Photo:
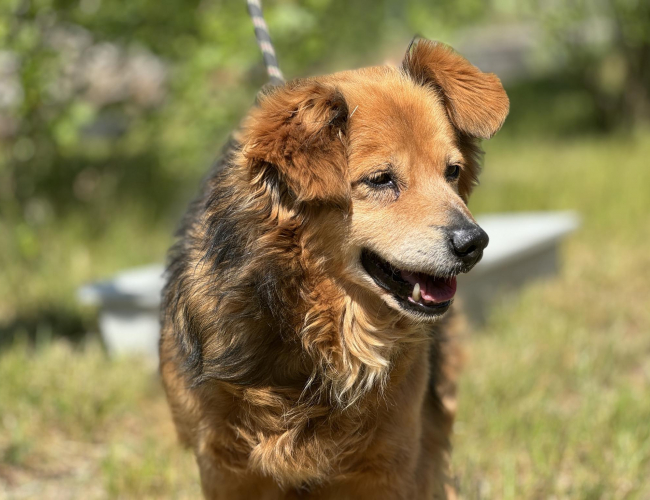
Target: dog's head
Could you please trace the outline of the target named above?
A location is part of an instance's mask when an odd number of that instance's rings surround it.
[[[354,283],[398,312],[419,321],[435,319],[448,309],[456,289],[455,275],[470,270],[480,260],[489,236],[477,225],[465,204],[478,176],[478,139],[491,137],[500,128],[508,112],[509,101],[497,76],[483,73],[449,47],[423,39],[409,50],[401,68],[377,67],[288,83],[265,96],[247,121],[243,153],[251,164],[272,165],[297,204],[304,204],[319,214],[316,233],[326,260],[333,263],[340,282]]]

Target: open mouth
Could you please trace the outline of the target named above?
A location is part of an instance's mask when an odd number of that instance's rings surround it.
[[[429,316],[440,315],[447,311],[451,304],[456,291],[456,277],[444,278],[418,272],[413,272],[398,269],[374,253],[364,249],[361,256],[361,262],[366,271],[370,275],[377,285],[391,294],[403,309]]]

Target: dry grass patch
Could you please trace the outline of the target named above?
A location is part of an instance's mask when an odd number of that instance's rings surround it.
[[[195,498],[200,494],[193,456],[178,446],[168,410],[155,371],[150,364],[140,359],[109,360],[96,341],[76,348],[64,341],[59,341],[35,348],[19,343],[0,355],[0,368],[0,495],[9,498]]]

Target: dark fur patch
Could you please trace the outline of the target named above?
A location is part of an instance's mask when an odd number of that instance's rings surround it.
[[[170,252],[167,270],[167,284],[163,292],[163,320],[173,325],[175,339],[182,366],[192,387],[213,379],[244,386],[257,386],[268,383],[273,368],[265,361],[275,352],[285,351],[283,329],[290,325],[283,311],[290,311],[298,299],[286,291],[286,283],[294,274],[270,255],[254,272],[244,272],[251,260],[261,256],[253,249],[261,228],[271,215],[272,203],[250,205],[245,194],[237,191],[232,184],[231,162],[238,145],[233,143],[205,180],[201,195],[191,205],[178,233],[180,239]],[[274,170],[270,168],[260,176],[260,188],[271,202],[279,204],[295,204],[294,196],[283,186]],[[211,320],[223,306],[229,308],[224,320],[216,326]],[[197,309],[196,304],[209,304],[209,310]],[[258,336],[244,335],[249,330],[260,331]],[[246,298],[233,301],[233,296]],[[196,262],[197,254],[202,257]]]

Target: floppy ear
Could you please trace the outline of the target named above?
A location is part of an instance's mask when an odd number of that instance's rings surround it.
[[[509,107],[509,100],[498,77],[491,73],[483,73],[450,47],[442,43],[421,39],[409,48],[403,62],[403,70],[416,81],[424,85],[431,85],[440,93],[450,119],[456,128],[463,133],[473,137],[488,139],[500,129],[508,113]]]
[[[339,205],[347,205],[349,198],[349,184],[347,176],[346,134],[348,115],[348,107],[343,95],[336,89],[314,81],[304,80],[289,83],[261,97],[257,108],[252,111],[245,126],[243,151],[250,164],[265,162],[275,167],[298,201],[316,201],[333,202]]]

